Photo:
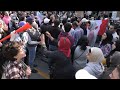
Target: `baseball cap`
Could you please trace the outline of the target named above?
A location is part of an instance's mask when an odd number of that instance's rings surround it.
[[[50,19],[46,18],[45,17],[44,22],[45,24],[49,23]]]
[[[31,17],[28,17],[26,20],[26,22],[30,23],[31,25],[34,21],[35,20]]]

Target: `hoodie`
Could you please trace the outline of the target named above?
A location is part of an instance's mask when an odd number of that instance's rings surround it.
[[[100,63],[96,62],[98,63],[94,62],[89,62],[84,69],[85,70],[89,73],[97,78],[99,78],[101,74],[102,74],[104,70],[104,66]]]
[[[99,76],[103,73],[104,69],[104,67],[102,63],[101,63],[104,58],[104,56],[101,49],[96,47],[92,47],[91,50],[90,54],[91,53],[92,60],[89,60],[89,62],[84,69],[89,72],[89,73],[97,78],[99,78]]]

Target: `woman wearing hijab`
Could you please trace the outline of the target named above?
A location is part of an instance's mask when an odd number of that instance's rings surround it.
[[[74,79],[75,71],[72,65],[72,64],[68,58],[70,58],[71,50],[70,51],[71,44],[69,39],[65,37],[61,37],[57,44],[58,44],[58,50],[54,51],[48,51],[45,44],[44,34],[42,35],[41,36],[41,43],[44,55],[50,59],[50,65],[49,63],[50,71],[50,78],[53,79]],[[51,37],[52,40],[56,40],[54,39]]]
[[[104,56],[100,48],[95,47],[91,47],[93,48],[89,49],[89,51],[87,55],[87,58],[89,61],[86,66],[87,67],[85,67],[82,69],[88,72],[88,73],[96,77],[97,78],[99,78],[102,73],[103,73],[104,69],[104,67],[102,63],[101,63],[104,58]],[[78,70],[75,76],[78,80],[79,79],[81,75],[79,75],[79,72],[81,72],[81,70]],[[85,78],[88,79],[90,78]]]

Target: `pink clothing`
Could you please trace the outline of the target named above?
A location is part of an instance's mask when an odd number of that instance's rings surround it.
[[[9,16],[5,16],[3,17],[3,21],[4,21],[6,25],[8,25],[11,19],[11,17]]]

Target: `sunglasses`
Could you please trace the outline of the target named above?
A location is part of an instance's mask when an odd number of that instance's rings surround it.
[[[91,53],[91,49],[89,49],[89,53]]]

